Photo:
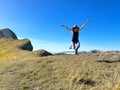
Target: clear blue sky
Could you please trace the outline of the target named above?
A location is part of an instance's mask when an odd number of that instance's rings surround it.
[[[65,24],[66,25],[70,28],[72,28],[75,23],[79,26],[80,26],[84,23],[86,19],[89,19],[90,21],[86,27],[80,32],[79,41],[80,39],[81,46],[80,51],[85,50],[85,51],[94,49],[103,50],[120,50],[120,41],[119,43],[120,35],[120,1],[118,0],[0,0],[0,28],[9,28],[15,32],[17,34],[18,38],[29,38],[33,44],[34,50],[39,49],[44,49],[53,52],[63,51],[67,51],[71,43],[71,38],[72,34],[71,33],[60,26],[61,24]]]

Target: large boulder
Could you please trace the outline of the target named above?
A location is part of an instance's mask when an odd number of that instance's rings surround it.
[[[102,51],[96,50],[92,50],[89,52],[94,53],[100,53]]]
[[[48,56],[53,54],[45,50],[41,49],[42,50],[37,50],[32,52],[34,55],[39,57],[42,56]]]
[[[0,38],[5,37],[5,38],[18,39],[15,33],[8,28],[4,28],[6,29],[0,29]]]
[[[33,49],[33,47],[30,40],[28,39],[24,39],[22,40],[18,40],[22,42],[18,47],[19,48],[23,50],[27,50],[32,51]]]

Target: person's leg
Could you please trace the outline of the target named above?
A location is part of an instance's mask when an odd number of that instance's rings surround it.
[[[72,49],[72,41],[71,44],[69,48],[70,49]]]
[[[75,49],[75,53],[77,56],[78,52],[78,49]]]
[[[72,42],[72,48],[75,49],[75,42]]]
[[[75,51],[76,56],[78,54],[78,50],[80,46],[80,43],[78,42],[75,43],[75,49],[74,47]]]
[[[77,42],[77,48],[76,49],[78,50],[80,46],[80,42]]]
[[[72,40],[71,45],[69,48],[70,49],[75,49],[75,44]]]
[[[72,49],[72,45],[70,45],[69,49]]]

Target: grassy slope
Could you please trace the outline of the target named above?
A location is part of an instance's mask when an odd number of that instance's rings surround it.
[[[0,40],[0,62],[3,62],[5,60],[13,59],[13,60],[19,57],[20,56],[25,55],[23,54],[28,54],[29,52],[24,50],[24,51],[19,48],[19,47],[23,45],[27,42],[29,41],[27,39],[19,40],[7,39],[3,38],[1,39]]]
[[[21,43],[16,41],[14,42],[13,40],[15,46],[10,46],[4,43],[4,49],[3,46],[0,46],[0,90],[120,90],[120,60],[120,55],[118,54],[109,53],[97,54],[93,54],[73,55],[54,56],[40,57],[36,57],[31,54],[31,52],[23,51],[16,48],[15,49],[16,45],[20,44]],[[12,42],[11,45],[13,45]]]

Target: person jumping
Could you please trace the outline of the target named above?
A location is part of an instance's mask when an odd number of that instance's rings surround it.
[[[86,26],[89,21],[90,20],[85,20],[87,21],[83,24],[81,25],[83,26],[79,27],[76,25],[74,25],[72,29],[67,27],[68,26],[62,25],[61,26],[70,31],[73,33],[72,36],[72,45],[70,47],[71,50],[72,48],[76,51],[75,52],[76,55],[80,46],[80,43],[78,37],[79,39],[79,32]]]

